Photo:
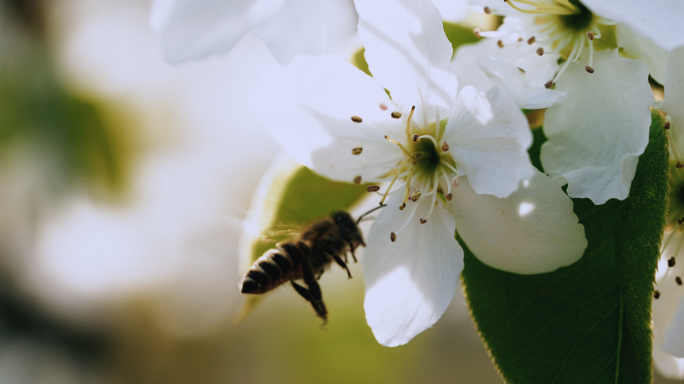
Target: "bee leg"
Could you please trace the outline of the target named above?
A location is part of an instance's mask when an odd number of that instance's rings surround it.
[[[308,292],[310,296],[310,301],[312,305],[318,316],[324,320],[324,324],[327,323],[327,310],[324,303],[322,299],[322,293],[319,285],[314,276],[310,262],[306,259],[304,259],[302,265],[303,278],[308,287]]]
[[[349,243],[350,251],[353,259],[356,264],[358,262],[355,255],[355,247],[351,244],[353,243]],[[345,255],[346,257],[346,254]]]
[[[320,280],[325,271],[326,270],[321,270],[320,274],[316,277],[316,280]]]
[[[308,290],[305,288],[294,282],[294,280],[291,280],[291,283],[294,288],[298,294],[308,301],[310,302],[311,300],[311,296]]]
[[[347,265],[346,264],[338,255],[332,255],[334,259],[338,265],[346,270],[348,274],[348,278],[352,279],[352,276]]]

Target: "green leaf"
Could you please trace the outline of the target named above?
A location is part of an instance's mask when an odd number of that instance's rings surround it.
[[[330,181],[288,158],[277,158],[271,170],[262,179],[251,205],[250,214],[245,223],[242,237],[240,241],[241,270],[247,271],[250,265],[266,251],[275,247],[276,243],[293,239],[300,228],[314,220],[324,217],[337,210],[348,210],[363,197],[368,194],[366,189],[369,184],[359,185]],[[256,295],[249,295],[239,319],[243,319],[261,300],[262,296]]]
[[[640,159],[629,197],[624,201],[611,200],[603,205],[595,205],[587,199],[574,199],[574,209],[585,229],[588,245],[586,252],[577,263],[550,273],[527,276],[504,272],[484,265],[465,246],[465,268],[462,275],[462,282],[471,314],[480,335],[502,377],[509,383],[650,383],[652,379],[650,311],[655,271],[666,212],[668,155],[662,117],[654,112],[649,145]]]

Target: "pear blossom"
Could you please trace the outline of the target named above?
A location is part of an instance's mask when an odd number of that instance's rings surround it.
[[[454,237],[455,230],[479,259],[495,268],[522,274],[546,273],[579,260],[587,244],[582,226],[572,211],[572,202],[553,181],[533,168],[526,152],[532,141],[527,121],[513,101],[498,88],[479,93],[471,86],[458,91],[456,76],[449,66],[453,50],[445,35],[439,10],[428,0],[356,1],[359,33],[373,78],[336,56],[298,57],[287,67],[276,66],[267,71],[250,96],[252,107],[273,136],[295,160],[329,179],[354,183],[368,182],[383,208],[368,233],[362,264],[366,287],[365,304],[366,318],[378,342],[389,347],[404,344],[439,320],[454,296],[463,266],[463,251]]]
[[[485,90],[492,86],[498,86],[510,93],[518,105],[524,108],[549,108],[545,116],[544,131],[549,140],[543,145],[541,159],[545,171],[559,183],[568,185],[567,192],[570,197],[587,197],[599,205],[611,198],[625,199],[628,195],[639,157],[647,146],[650,121],[650,106],[655,102],[648,81],[649,74],[660,83],[664,82],[666,51],[684,43],[684,32],[680,20],[684,13],[684,2],[663,0],[655,2],[636,1],[568,0],[509,0],[504,2],[484,0],[476,2],[494,13],[505,15],[504,23],[496,32],[478,32],[489,38],[475,45],[459,49],[453,63],[461,78],[479,90]],[[669,27],[652,27],[659,22]]]
[[[262,39],[281,65],[287,65],[295,55],[318,55],[326,50],[326,37],[320,7],[318,0],[156,0],[152,4],[150,23],[157,34],[166,60],[172,63],[198,59],[211,55],[228,53],[246,32],[256,30],[255,35]]]
[[[684,46],[669,54],[665,84],[665,98],[662,109],[669,113],[668,124],[671,141],[671,151],[672,165],[670,171],[670,206],[664,244],[656,280],[657,299],[653,301],[654,364],[659,373],[667,378],[684,379],[684,288],[682,279],[684,278],[684,240],[682,223],[684,225],[684,175],[678,161],[680,154],[684,152],[684,145],[681,141],[681,131],[684,127],[684,115],[681,110],[684,105]]]

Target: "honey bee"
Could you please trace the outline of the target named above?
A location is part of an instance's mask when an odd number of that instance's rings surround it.
[[[294,241],[282,244],[276,244],[276,248],[270,249],[255,261],[240,283],[241,294],[261,294],[271,291],[289,281],[298,294],[311,303],[318,317],[322,318],[325,324],[327,320],[327,310],[322,298],[322,293],[317,280],[321,277],[325,269],[335,262],[347,272],[349,279],[352,276],[347,265],[347,254],[351,253],[353,260],[357,262],[354,252],[358,246],[366,246],[358,226],[363,217],[382,207],[381,206],[361,215],[355,222],[349,213],[345,211],[338,211],[333,213],[328,217],[315,221],[303,228],[300,234]],[[300,279],[304,281],[306,288],[294,281]]]

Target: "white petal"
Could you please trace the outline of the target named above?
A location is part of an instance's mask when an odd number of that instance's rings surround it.
[[[455,225],[452,215],[440,206],[436,207],[426,224],[419,224],[419,217],[425,217],[430,206],[429,199],[424,198],[415,203],[409,202],[403,212],[398,209],[403,197],[395,193],[374,223],[368,236],[368,245],[362,261],[366,290],[364,306],[367,321],[379,343],[386,346],[395,346],[404,344],[434,324],[446,310],[456,291],[460,274],[463,268],[463,252],[454,238]],[[396,242],[390,242],[390,232],[397,232],[409,216],[414,204],[419,204],[416,214],[408,225],[397,235]]]
[[[507,16],[511,15],[512,16],[519,15],[520,12],[511,7],[505,2],[497,0],[469,0],[470,4],[472,4],[472,8],[475,10],[479,9],[484,13],[484,7],[488,7],[490,10],[490,12],[496,15]]]
[[[670,51],[684,44],[684,23],[682,23],[682,15],[684,15],[684,2],[680,0],[583,0],[582,3],[595,13],[605,18],[625,24],[635,32],[640,35],[650,39],[664,49]]]
[[[521,187],[508,198],[502,199],[486,195],[479,195],[471,188],[467,178],[462,178],[459,187],[452,189],[453,198],[450,208],[455,218],[458,233],[476,257],[489,266],[506,271],[521,274],[533,274],[549,272],[561,267],[571,265],[581,257],[587,245],[583,227],[574,213],[571,199],[566,196],[558,185],[537,170],[534,177],[521,183]]]
[[[669,338],[676,335],[671,335],[671,329],[679,326],[676,321],[682,321],[676,318],[681,311],[684,301],[684,288],[676,284],[675,276],[684,276],[684,264],[682,260],[683,253],[676,253],[681,247],[684,237],[675,233],[673,240],[669,238],[670,234],[666,234],[668,246],[661,253],[661,258],[658,263],[658,269],[656,275],[657,288],[660,292],[660,298],[652,301],[653,341],[653,349],[654,365],[659,373],[666,378],[675,379],[684,379],[684,358],[678,358],[670,353],[671,349],[664,346],[671,342]],[[668,260],[671,256],[675,256],[677,262],[674,267],[668,267]]]
[[[410,110],[412,106],[416,106],[416,116],[422,116],[421,92],[426,105],[440,107],[440,116],[447,116],[457,93],[457,82],[455,74],[448,68],[454,49],[444,33],[441,16],[435,6],[429,0],[378,0],[368,1],[356,0],[355,4],[359,15],[359,35],[366,49],[365,56],[374,78],[389,91],[393,100],[404,110]],[[429,112],[431,117],[434,112],[431,107]]]
[[[459,94],[445,131],[444,139],[450,147],[450,151],[458,168],[464,171],[476,192],[480,194],[490,194],[499,197],[506,197],[516,190],[520,181],[533,176],[533,169],[527,151],[533,141],[527,120],[524,115],[507,95],[498,88],[493,88],[485,93],[478,94],[474,87],[466,87]]]
[[[679,144],[684,132],[684,46],[672,52],[668,56],[666,78],[664,83],[665,87],[665,95],[662,110],[670,115],[672,127],[671,131],[674,142]]]
[[[561,101],[565,95],[565,92],[548,89],[544,87],[530,87],[525,84],[525,75],[521,69],[510,63],[483,53],[479,52],[477,56],[477,63],[479,67],[489,79],[493,87],[498,87],[507,93],[520,108],[531,109],[540,109],[547,108]]]
[[[456,22],[465,20],[469,13],[470,4],[465,0],[432,0],[432,2],[438,9],[440,13],[445,21]]]
[[[662,349],[676,357],[680,358],[684,358],[684,299],[679,304],[677,312],[672,323],[665,336],[665,341]]]
[[[658,83],[663,84],[665,76],[667,53],[665,50],[658,46],[648,39],[636,34],[623,24],[617,24],[616,29],[618,45],[622,49],[622,53],[631,58],[643,61],[649,69],[651,75]]]
[[[213,0],[155,0],[151,9],[150,22],[158,37],[165,59],[172,63],[177,63],[182,61],[199,59],[211,55],[228,53],[245,33],[261,24],[282,4],[282,0],[273,0],[251,1],[247,0],[235,1]]]
[[[485,38],[474,44],[466,44],[461,46],[457,49],[453,60],[451,66],[459,80],[458,85],[459,91],[467,86],[473,86],[478,91],[486,91],[492,87],[490,80],[479,67],[476,60],[478,53],[483,50],[488,53],[487,47],[491,49],[491,45],[495,46],[496,42],[492,39]]]
[[[270,51],[281,65],[288,65],[294,56],[301,55],[318,55],[324,52],[326,48],[326,38],[318,0],[287,0],[283,7],[272,15],[263,25],[256,34],[263,39]]]
[[[324,55],[316,57],[296,57],[287,68],[276,65],[268,69],[250,97],[250,102],[258,118],[267,128],[274,139],[298,162],[331,179],[350,182],[359,174],[366,181],[371,181],[384,174],[403,156],[399,147],[385,140],[384,135],[398,132],[398,136],[404,136],[404,123],[390,117],[393,105],[382,88],[370,77],[335,55]],[[352,149],[359,146],[363,147],[363,152],[356,156],[351,153]],[[362,117],[363,123],[356,123],[351,120],[352,115]],[[389,108],[384,111],[380,108],[381,103]]]
[[[648,69],[642,61],[620,58],[616,50],[595,52],[594,63],[595,74],[588,74],[584,68],[588,63],[587,54],[577,63],[572,63],[558,82],[556,89],[567,92],[565,99],[547,110],[545,116],[544,131],[549,140],[542,147],[541,158],[544,169],[550,176],[563,177],[568,183],[568,195],[572,197],[589,198],[596,204],[604,204],[609,198],[626,199],[640,157],[648,142],[649,128],[651,120],[650,107],[654,100],[648,81]]]

